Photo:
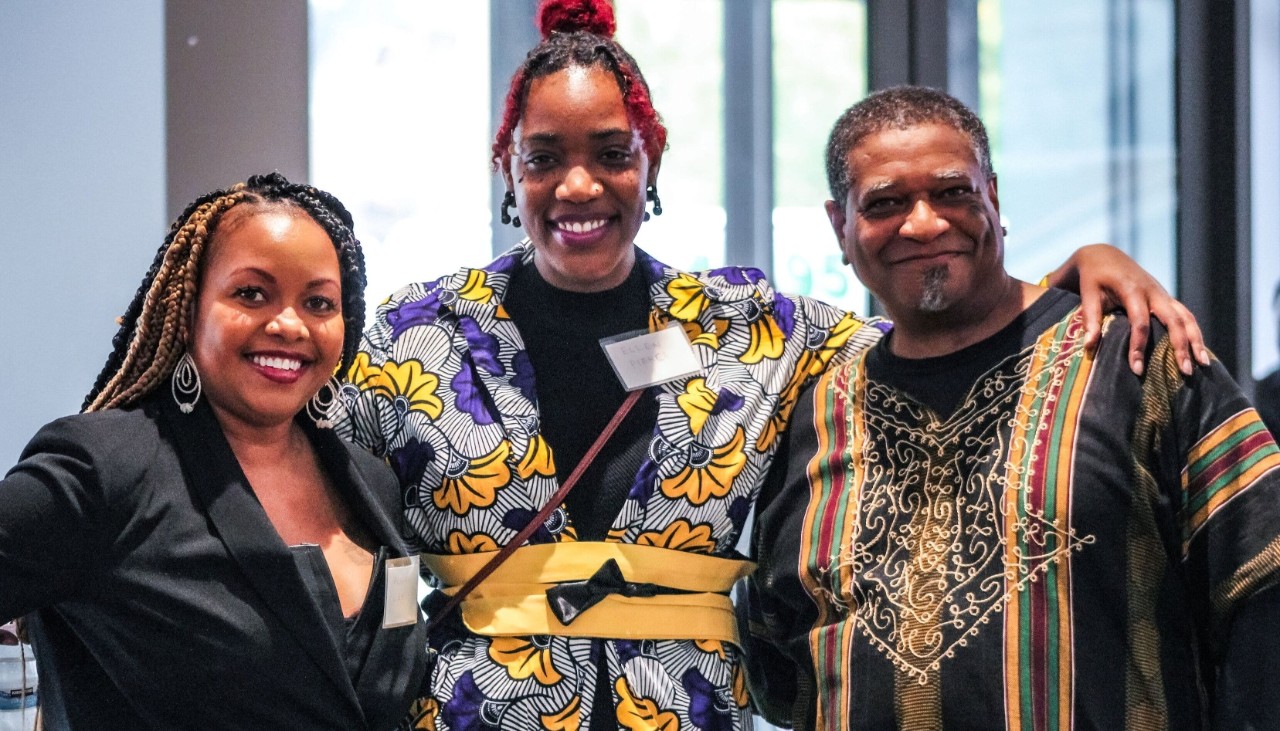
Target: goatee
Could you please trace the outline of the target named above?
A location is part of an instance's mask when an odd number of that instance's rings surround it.
[[[919,309],[925,312],[935,313],[944,310],[947,304],[944,291],[944,287],[949,276],[949,271],[946,265],[927,269],[922,276],[922,290],[919,303]]]

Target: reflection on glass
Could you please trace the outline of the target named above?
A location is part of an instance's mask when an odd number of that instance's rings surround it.
[[[999,175],[1001,212],[1009,227],[1005,264],[1014,275],[1034,282],[1083,244],[1105,240],[1125,250],[1172,290],[1174,285],[1175,215],[1174,0],[1088,0],[1050,4],[1002,0],[979,0],[980,80],[981,114],[991,133],[995,169]]]
[[[367,256],[369,300],[376,302],[408,282],[431,279],[465,265],[478,266],[491,260],[489,194],[489,2],[425,3],[404,1],[310,0],[311,46],[310,152],[313,183],[338,195],[351,210]]]
[[[665,213],[644,224],[636,240],[643,249],[665,263],[686,270],[699,270],[724,264],[723,143],[723,0],[614,0],[619,42],[634,56],[650,87],[653,102],[669,131],[668,148],[663,157],[658,185]]]
[[[841,263],[841,253],[822,205],[830,196],[826,185],[825,146],[831,127],[842,112],[866,94],[866,12],[863,0],[774,0],[772,11],[773,38],[775,207],[773,214],[774,283],[784,292],[807,295],[860,312],[867,312],[866,292],[849,267]]]

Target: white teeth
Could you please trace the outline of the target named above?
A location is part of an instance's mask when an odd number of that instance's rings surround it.
[[[607,221],[603,219],[584,222],[577,221],[559,224],[561,229],[574,233],[583,233],[593,231],[605,225]]]
[[[302,364],[300,360],[291,358],[259,356],[253,356],[251,361],[260,366],[267,367],[279,370],[294,371],[300,369]]]

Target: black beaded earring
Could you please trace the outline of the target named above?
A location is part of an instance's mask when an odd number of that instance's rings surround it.
[[[517,206],[513,191],[507,190],[501,204],[501,210],[500,219],[503,224],[509,224],[516,228],[521,227],[521,222],[518,215],[513,217],[508,212],[508,208]]]
[[[652,215],[662,215],[663,211],[662,205],[656,189],[656,184],[650,184],[646,190],[646,200],[653,203]],[[650,218],[650,213],[646,210],[643,220],[648,221]]]

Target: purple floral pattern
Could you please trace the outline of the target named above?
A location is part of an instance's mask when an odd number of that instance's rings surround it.
[[[532,264],[534,250],[526,242],[481,270],[465,269],[429,284],[407,286],[382,305],[361,346],[370,368],[413,360],[439,380],[442,410],[398,412],[386,395],[365,386],[350,405],[351,418],[344,428],[357,442],[384,452],[405,489],[405,520],[422,552],[449,553],[451,535],[468,536],[468,545],[504,545],[550,497],[558,485],[549,463],[555,449],[540,436],[534,377],[521,336],[501,306],[512,272]],[[841,327],[845,312],[814,301],[777,294],[759,270],[728,267],[693,276],[674,270],[639,252],[639,263],[650,280],[651,328],[678,321],[694,332],[713,333],[692,345],[705,368],[694,377],[655,387],[659,415],[647,458],[640,466],[607,540],[636,544],[684,525],[710,532],[695,544],[729,558],[771,461],[774,439],[760,437],[778,421],[773,416],[782,394],[816,360],[848,359],[881,335],[875,327]],[[729,644],[691,640],[629,641],[547,636],[496,645],[447,622],[431,641],[440,656],[430,685],[438,729],[526,729],[575,719],[586,729],[598,673],[607,674],[600,685],[615,689],[614,703],[651,704],[661,697],[660,715],[677,719],[680,728],[730,731],[744,727],[747,711],[733,700],[738,651]],[[691,469],[695,442],[710,454],[738,444],[742,463],[725,489],[696,502],[668,497],[660,486]],[[573,516],[560,511],[533,536],[534,543],[574,540]],[[458,486],[484,490],[485,500],[453,501],[443,510],[431,498],[446,479]],[[754,359],[742,350],[754,329],[757,337],[768,334],[769,357]],[[537,673],[512,659],[536,660]],[[620,680],[631,699],[617,694]],[[771,317],[777,328],[760,328]]]

